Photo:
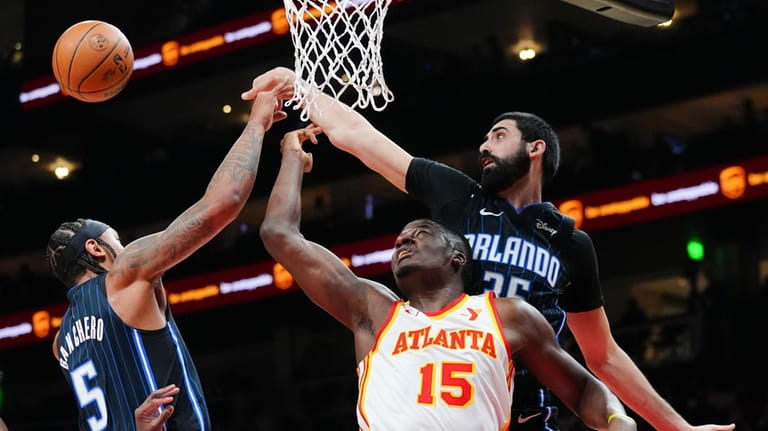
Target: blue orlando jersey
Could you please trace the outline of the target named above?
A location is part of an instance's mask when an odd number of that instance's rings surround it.
[[[114,312],[107,300],[104,273],[68,290],[68,297],[70,304],[62,319],[56,347],[62,372],[73,391],[79,408],[79,430],[135,430],[134,410],[144,401],[151,391],[169,384],[176,384],[180,389],[173,402],[175,411],[167,423],[167,430],[210,430],[210,421],[198,374],[170,311],[166,311],[167,325],[162,329],[150,331],[139,330],[126,325]]]
[[[503,199],[483,191],[479,184],[462,172],[441,163],[421,158],[413,158],[408,170],[406,184],[409,194],[429,207],[433,219],[464,234],[471,244],[474,258],[481,266],[483,287],[501,297],[516,295],[521,297],[534,306],[545,316],[559,337],[565,327],[565,313],[592,310],[603,306],[603,298],[597,271],[597,261],[591,240],[587,234],[573,226],[573,220],[563,215],[550,203],[544,202],[532,204],[518,210]],[[549,398],[549,392],[530,376],[522,366],[517,369],[513,409],[523,412],[519,418],[534,417],[543,420],[556,418],[556,410]]]

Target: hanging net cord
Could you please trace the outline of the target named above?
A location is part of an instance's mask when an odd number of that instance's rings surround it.
[[[294,109],[302,109],[302,120],[308,120],[310,110],[317,109],[317,93],[311,89],[322,91],[339,101],[344,94],[351,94],[354,99],[348,104],[351,109],[370,107],[380,112],[395,98],[384,81],[380,48],[383,34],[383,25],[391,0],[341,0],[337,2],[321,0],[284,0],[286,15],[294,46],[296,82],[294,96],[287,104],[295,104]]]

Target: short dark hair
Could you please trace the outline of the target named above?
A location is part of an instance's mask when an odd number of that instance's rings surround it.
[[[548,183],[553,179],[557,172],[560,162],[560,149],[559,140],[554,130],[550,124],[537,115],[529,113],[516,111],[503,113],[497,116],[493,121],[493,126],[500,121],[508,119],[516,122],[517,127],[521,132],[523,141],[530,142],[541,139],[546,143],[546,148],[543,157],[543,183]]]

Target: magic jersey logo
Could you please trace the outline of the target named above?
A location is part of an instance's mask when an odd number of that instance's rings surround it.
[[[547,232],[550,236],[551,237],[557,234],[557,230],[551,227],[545,222],[539,219],[536,219],[535,227],[540,230]]]
[[[479,233],[481,234],[464,234],[473,250],[473,257],[476,261],[498,263],[504,264],[530,271],[547,280],[548,284],[554,288],[561,275],[561,263],[558,257],[551,254],[549,250],[534,243],[515,236],[505,236],[494,234]]]
[[[497,359],[497,354],[493,334],[490,332],[474,329],[447,330],[443,329],[434,330],[430,325],[416,330],[404,331],[399,334],[392,353],[393,356],[404,352],[424,349],[432,346],[436,346],[453,350],[474,350],[485,354],[492,358]]]
[[[86,316],[74,321],[71,327],[65,334],[59,334],[60,338],[58,347],[59,351],[59,363],[62,368],[68,369],[68,358],[72,352],[86,341],[91,340],[102,341],[104,337],[104,324],[102,319],[94,316]]]

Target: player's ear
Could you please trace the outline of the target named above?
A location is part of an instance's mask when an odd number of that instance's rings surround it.
[[[543,155],[546,149],[546,143],[543,139],[538,139],[530,142],[529,153],[530,156],[539,155]]]
[[[465,264],[467,260],[465,254],[459,250],[454,250],[453,257],[454,261],[455,261],[460,265],[461,265]]]
[[[95,239],[88,239],[85,244],[85,250],[90,254],[95,257],[102,257],[106,255],[109,251],[104,247],[103,247],[101,243]]]
[[[100,246],[96,240],[94,239],[87,239],[84,245],[84,250],[91,255],[96,256],[100,255]]]

